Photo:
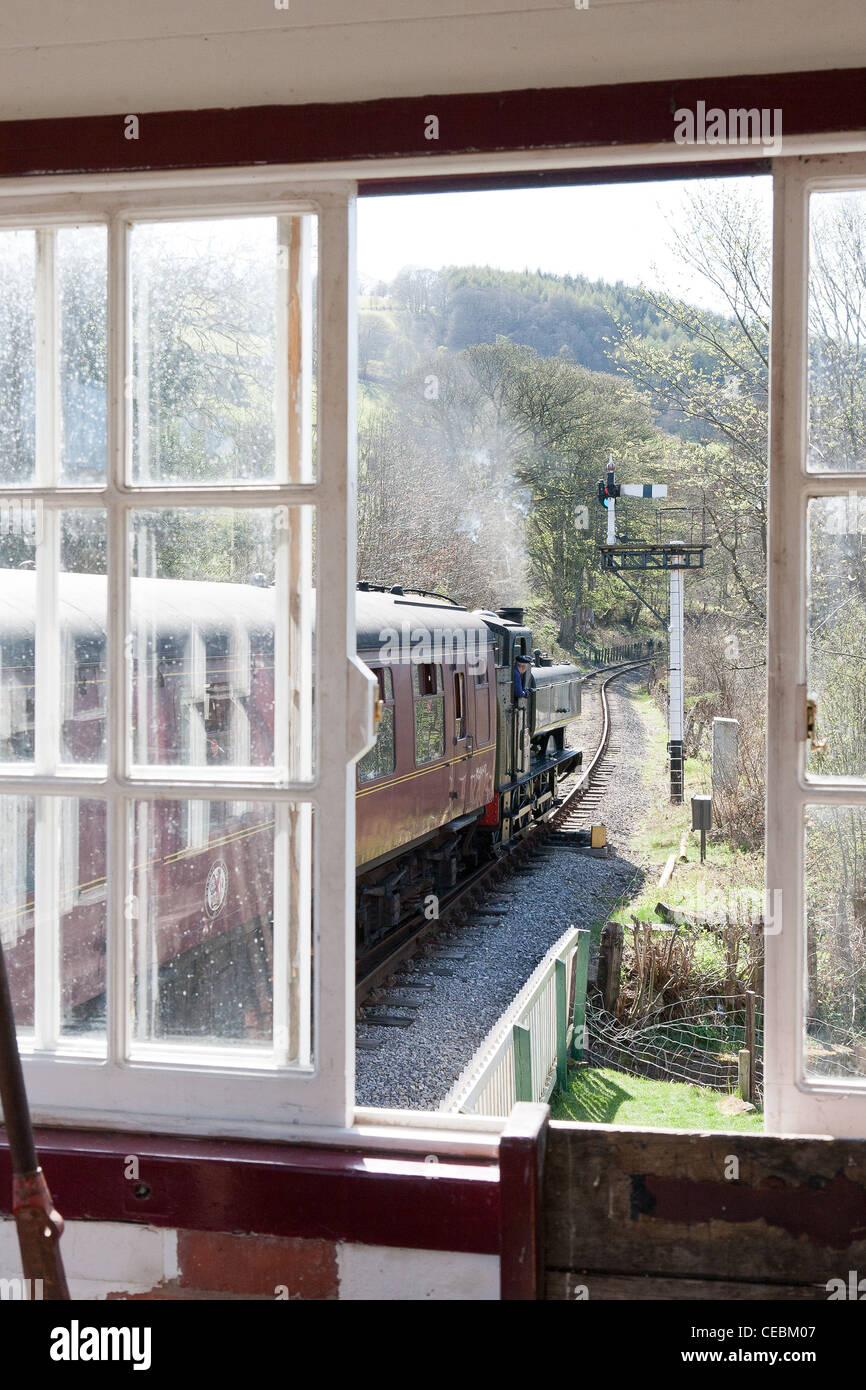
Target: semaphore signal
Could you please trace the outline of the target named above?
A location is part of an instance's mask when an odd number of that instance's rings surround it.
[[[669,614],[666,624],[669,634],[669,740],[668,744],[671,802],[682,803],[684,792],[683,685],[684,570],[703,568],[706,545],[703,535],[698,544],[678,540],[654,545],[642,542],[617,541],[615,527],[616,499],[621,496],[649,499],[667,498],[668,484],[616,483],[612,453],[609,457],[606,477],[598,481],[598,501],[607,508],[607,540],[601,547],[602,568],[617,574],[630,590],[664,623],[664,619],[625,577],[623,571],[661,569],[669,571]]]
[[[644,498],[666,498],[668,494],[667,484],[617,484],[615,480],[615,466],[611,452],[607,467],[607,478],[599,480],[598,489],[599,501],[608,509],[607,530],[607,545],[615,545],[615,501],[619,495]]]

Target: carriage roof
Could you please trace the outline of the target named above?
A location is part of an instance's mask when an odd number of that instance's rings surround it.
[[[134,578],[130,581],[130,599],[134,627],[137,615],[162,634],[185,633],[193,626],[206,633],[222,633],[240,624],[253,630],[270,631],[274,620],[274,589],[245,584],[174,579]],[[356,595],[357,650],[369,652],[380,648],[390,629],[400,635],[406,622],[411,628],[482,632],[486,641],[487,627],[480,615],[435,598],[359,591]],[[100,575],[61,572],[58,577],[58,605],[60,626],[76,638],[96,638],[104,635],[106,616],[106,578]],[[36,606],[36,571],[0,569],[0,638],[6,641],[34,637]]]
[[[166,634],[187,632],[192,624],[204,632],[223,632],[241,622],[253,629],[266,630],[273,627],[273,591],[251,585],[169,579],[133,578],[130,584],[133,624],[142,617],[160,632]],[[106,577],[101,575],[61,572],[58,576],[58,608],[60,627],[77,637],[99,637],[105,634],[107,603]],[[31,570],[0,570],[0,635],[6,640],[33,636],[36,610],[36,573]]]

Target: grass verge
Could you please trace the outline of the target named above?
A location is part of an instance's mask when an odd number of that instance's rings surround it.
[[[719,838],[708,841],[706,862],[700,863],[700,844],[698,832],[690,832],[686,842],[686,859],[677,861],[674,873],[664,890],[657,889],[658,880],[670,854],[678,856],[681,837],[691,826],[690,795],[711,793],[711,768],[708,760],[687,759],[686,767],[686,797],[682,806],[670,803],[666,774],[667,729],[660,711],[648,694],[642,692],[633,698],[644,724],[648,744],[643,773],[654,794],[641,823],[631,840],[631,847],[648,867],[644,890],[609,917],[629,928],[633,916],[642,921],[657,921],[656,903],[661,899],[674,908],[701,914],[719,912],[722,918],[729,905],[733,916],[748,905],[758,916],[763,902],[764,874],[763,857],[760,852],[737,850]]]
[[[686,760],[686,799],[684,805],[671,805],[667,777],[667,730],[663,716],[649,694],[642,691],[632,697],[642,720],[647,741],[643,772],[652,796],[629,847],[646,867],[644,887],[607,916],[626,927],[626,965],[633,917],[645,922],[657,921],[656,905],[660,900],[683,911],[724,914],[734,890],[741,905],[748,898],[759,908],[763,895],[763,857],[759,854],[736,850],[721,840],[710,841],[706,863],[700,864],[699,836],[689,834],[684,862],[678,858],[682,833],[691,826],[690,795],[711,792],[711,768],[708,760]],[[726,1098],[721,1092],[686,1083],[636,1078],[609,1068],[579,1068],[570,1073],[568,1094],[556,1092],[551,1103],[555,1119],[727,1132],[763,1132],[763,1115],[756,1111],[727,1115],[718,1108]],[[714,935],[699,931],[695,961],[703,971],[725,977],[725,952]],[[663,891],[658,889],[658,880],[670,854],[677,855],[676,870]]]
[[[711,1131],[740,1132],[763,1132],[763,1116],[755,1111],[732,1115],[723,1114],[718,1106],[726,1098],[719,1092],[684,1083],[637,1078],[608,1068],[579,1067],[570,1072],[568,1093],[556,1089],[551,1101],[552,1118],[560,1120]]]

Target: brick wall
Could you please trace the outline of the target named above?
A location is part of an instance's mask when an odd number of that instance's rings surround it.
[[[88,1300],[359,1300],[401,1301],[499,1299],[499,1261],[496,1256],[378,1246],[269,1235],[161,1229],[129,1223],[68,1221],[61,1244],[72,1298]],[[0,1221],[0,1277],[11,1278],[21,1274],[16,1232],[12,1220]]]

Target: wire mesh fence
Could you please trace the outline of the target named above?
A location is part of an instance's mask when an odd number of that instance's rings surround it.
[[[607,1067],[642,1078],[683,1082],[725,1092],[733,1091],[739,1083],[739,1052],[746,1049],[750,1052],[753,1099],[760,1100],[763,1084],[763,999],[755,996],[754,1029],[750,1029],[749,1011],[744,994],[692,997],[676,1005],[663,1005],[630,1022],[623,1022],[596,1005],[587,1012],[588,1056],[591,1065]]]

